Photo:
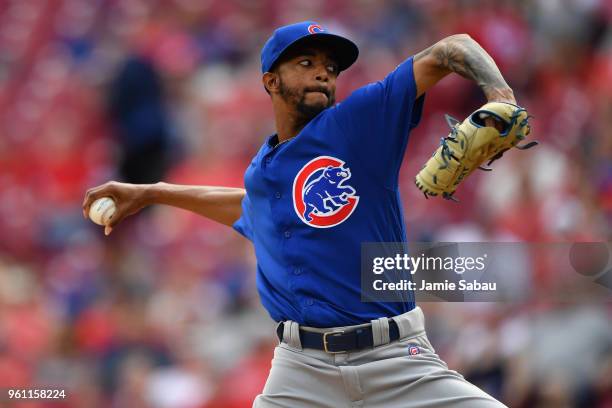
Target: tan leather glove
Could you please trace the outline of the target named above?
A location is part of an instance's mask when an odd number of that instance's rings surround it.
[[[426,198],[439,195],[447,199],[456,200],[453,195],[458,185],[477,168],[489,171],[492,169],[482,167],[483,163],[488,160],[488,165],[502,156],[504,152],[513,147],[523,150],[535,146],[539,142],[533,141],[524,145],[517,145],[531,132],[528,121],[530,117],[525,109],[513,104],[500,102],[489,102],[471,114],[461,123],[446,114],[446,119],[451,129],[449,135],[441,139],[440,145],[415,178],[416,185],[424,193]],[[502,131],[485,125],[485,120],[492,117],[501,124]]]

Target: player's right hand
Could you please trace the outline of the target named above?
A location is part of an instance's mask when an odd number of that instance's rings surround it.
[[[145,185],[122,183],[114,181],[110,181],[99,186],[90,189],[86,191],[82,207],[83,211],[83,215],[87,220],[91,204],[99,198],[106,197],[111,197],[115,202],[117,209],[110,220],[109,224],[105,226],[105,235],[109,235],[115,226],[128,216],[134,214],[149,204],[146,198],[146,192],[149,185]]]

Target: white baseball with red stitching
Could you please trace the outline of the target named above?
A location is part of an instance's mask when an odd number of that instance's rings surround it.
[[[91,206],[89,212],[89,218],[95,223],[103,226],[107,225],[113,215],[116,211],[116,205],[113,199],[109,197],[103,197],[94,201]]]

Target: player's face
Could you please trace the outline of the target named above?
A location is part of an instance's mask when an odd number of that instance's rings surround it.
[[[317,47],[298,50],[294,53],[278,67],[279,82],[279,94],[289,106],[293,107],[300,115],[307,119],[311,119],[323,110],[335,104],[336,79],[338,74],[338,66],[331,56],[329,50]]]

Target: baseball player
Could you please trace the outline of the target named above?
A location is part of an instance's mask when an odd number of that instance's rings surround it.
[[[85,217],[93,200],[109,195],[117,202],[118,211],[104,230],[107,235],[127,216],[150,204],[164,204],[186,209],[232,227],[253,242],[257,261],[257,286],[262,303],[276,322],[279,341],[266,384],[253,407],[402,407],[498,407],[505,406],[470,383],[440,360],[426,337],[422,310],[412,302],[360,302],[360,250],[362,242],[402,242],[406,237],[397,178],[411,130],[419,124],[426,91],[451,72],[476,81],[489,101],[515,104],[513,93],[490,56],[467,34],[449,36],[402,62],[383,79],[358,89],[342,102],[335,104],[336,81],[340,73],[350,67],[358,57],[358,47],[350,40],[331,32],[316,22],[308,21],[277,28],[261,50],[262,81],[274,108],[276,133],[266,139],[248,167],[244,178],[245,188],[170,185],[166,183],[139,185],[110,182],[87,191],[83,206]],[[499,137],[507,123],[491,113],[478,127],[496,128]]]

